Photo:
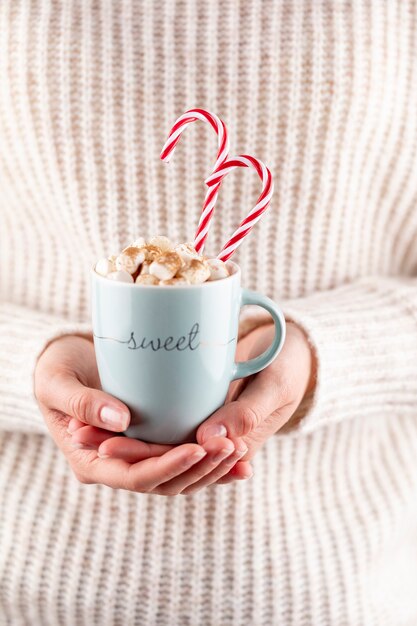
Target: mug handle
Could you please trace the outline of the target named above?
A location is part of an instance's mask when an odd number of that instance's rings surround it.
[[[241,293],[241,307],[248,304],[252,304],[260,306],[267,310],[272,316],[275,326],[275,335],[271,346],[260,355],[247,361],[239,362],[235,362],[233,367],[231,380],[242,378],[257,373],[269,365],[275,358],[281,350],[285,340],[286,330],[286,325],[284,316],[281,311],[271,299],[254,291],[242,288]]]

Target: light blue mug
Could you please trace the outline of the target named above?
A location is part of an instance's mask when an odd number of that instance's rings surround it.
[[[273,301],[258,293],[240,287],[241,271],[235,263],[228,262],[230,277],[197,285],[171,286],[140,285],[109,280],[92,271],[92,310],[94,342],[99,375],[103,390],[124,402],[131,411],[131,422],[126,432],[127,436],[151,442],[174,444],[195,440],[196,427],[224,403],[230,382],[257,373],[271,363],[280,351],[285,339],[285,320],[283,314]],[[256,304],[266,309],[272,316],[275,326],[275,336],[271,345],[262,355],[245,362],[234,362],[240,308],[247,304]]]

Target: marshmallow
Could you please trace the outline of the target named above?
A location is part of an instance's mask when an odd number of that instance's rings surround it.
[[[159,236],[152,237],[149,242],[149,244],[155,246],[159,248],[164,252],[173,250],[173,244],[168,237],[159,235]]]
[[[162,249],[157,246],[149,244],[148,244],[143,248],[143,252],[145,253],[145,259],[148,263],[152,263],[156,258],[162,254]]]
[[[146,241],[143,237],[139,237],[132,243],[130,247],[143,248],[145,245],[146,247]]]
[[[174,250],[175,250],[182,260],[184,264],[188,264],[192,259],[198,259],[199,255],[191,243],[182,243],[184,244],[179,244],[175,246]]]
[[[150,263],[146,262],[143,262],[140,269],[140,275],[149,275],[150,273],[149,269],[150,267]]]
[[[176,252],[170,251],[171,252],[166,252],[157,257],[157,259],[152,262],[149,269],[151,274],[160,280],[167,280],[173,278],[182,265],[181,259]]]
[[[136,284],[149,285],[156,285],[159,283],[158,279],[154,276],[150,274],[142,274],[138,276],[137,277],[135,282]]]
[[[115,261],[115,257],[109,257],[107,258],[103,258],[101,259],[96,263],[95,270],[97,273],[103,276],[107,276],[110,273],[115,271],[116,270]]]
[[[191,284],[199,284],[205,282],[210,276],[210,270],[206,260],[202,260],[196,259],[192,259],[189,264],[179,270],[177,274],[177,278],[183,278]]]
[[[129,283],[133,283],[133,279],[130,273],[126,271],[122,270],[118,270],[120,271],[115,271],[108,274],[107,278],[111,280],[125,282]]]
[[[229,276],[229,271],[227,265],[219,259],[213,258],[208,259],[197,252],[191,242],[175,244],[167,237],[159,235],[147,240],[141,236],[136,239],[118,255],[114,255],[98,260],[95,267],[97,273],[112,280],[148,285],[179,285],[201,284],[208,280],[210,281],[222,279]]]
[[[210,281],[225,278],[229,276],[229,272],[227,267],[225,263],[219,259],[214,258],[212,259],[207,259],[207,263],[209,267],[210,271],[210,276],[208,280]]]
[[[116,259],[116,270],[123,270],[133,275],[137,270],[139,266],[145,259],[145,254],[143,250],[133,246],[129,246],[120,253]]]
[[[174,277],[172,278],[167,280],[163,280],[159,281],[159,285],[163,285],[163,286],[167,285],[176,286],[187,285],[191,284],[184,278],[180,278]]]

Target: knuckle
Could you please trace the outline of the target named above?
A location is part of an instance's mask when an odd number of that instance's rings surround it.
[[[241,406],[238,412],[238,417],[243,431],[249,432],[255,430],[259,425],[261,420],[259,415],[252,407],[248,406]]]
[[[72,394],[68,399],[68,403],[70,411],[71,416],[79,419],[84,422],[86,421],[86,417],[88,412],[89,400],[88,394],[84,391],[80,392],[76,391],[78,392]]]

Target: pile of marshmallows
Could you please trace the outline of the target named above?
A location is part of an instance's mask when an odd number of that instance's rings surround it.
[[[95,272],[111,280],[147,285],[186,285],[199,284],[209,281],[225,278],[230,275],[226,264],[220,260],[215,258],[210,259],[198,254],[192,244],[188,243],[174,244],[165,236],[156,236],[147,241],[141,237],[136,240],[119,254],[100,259],[95,266]]]

